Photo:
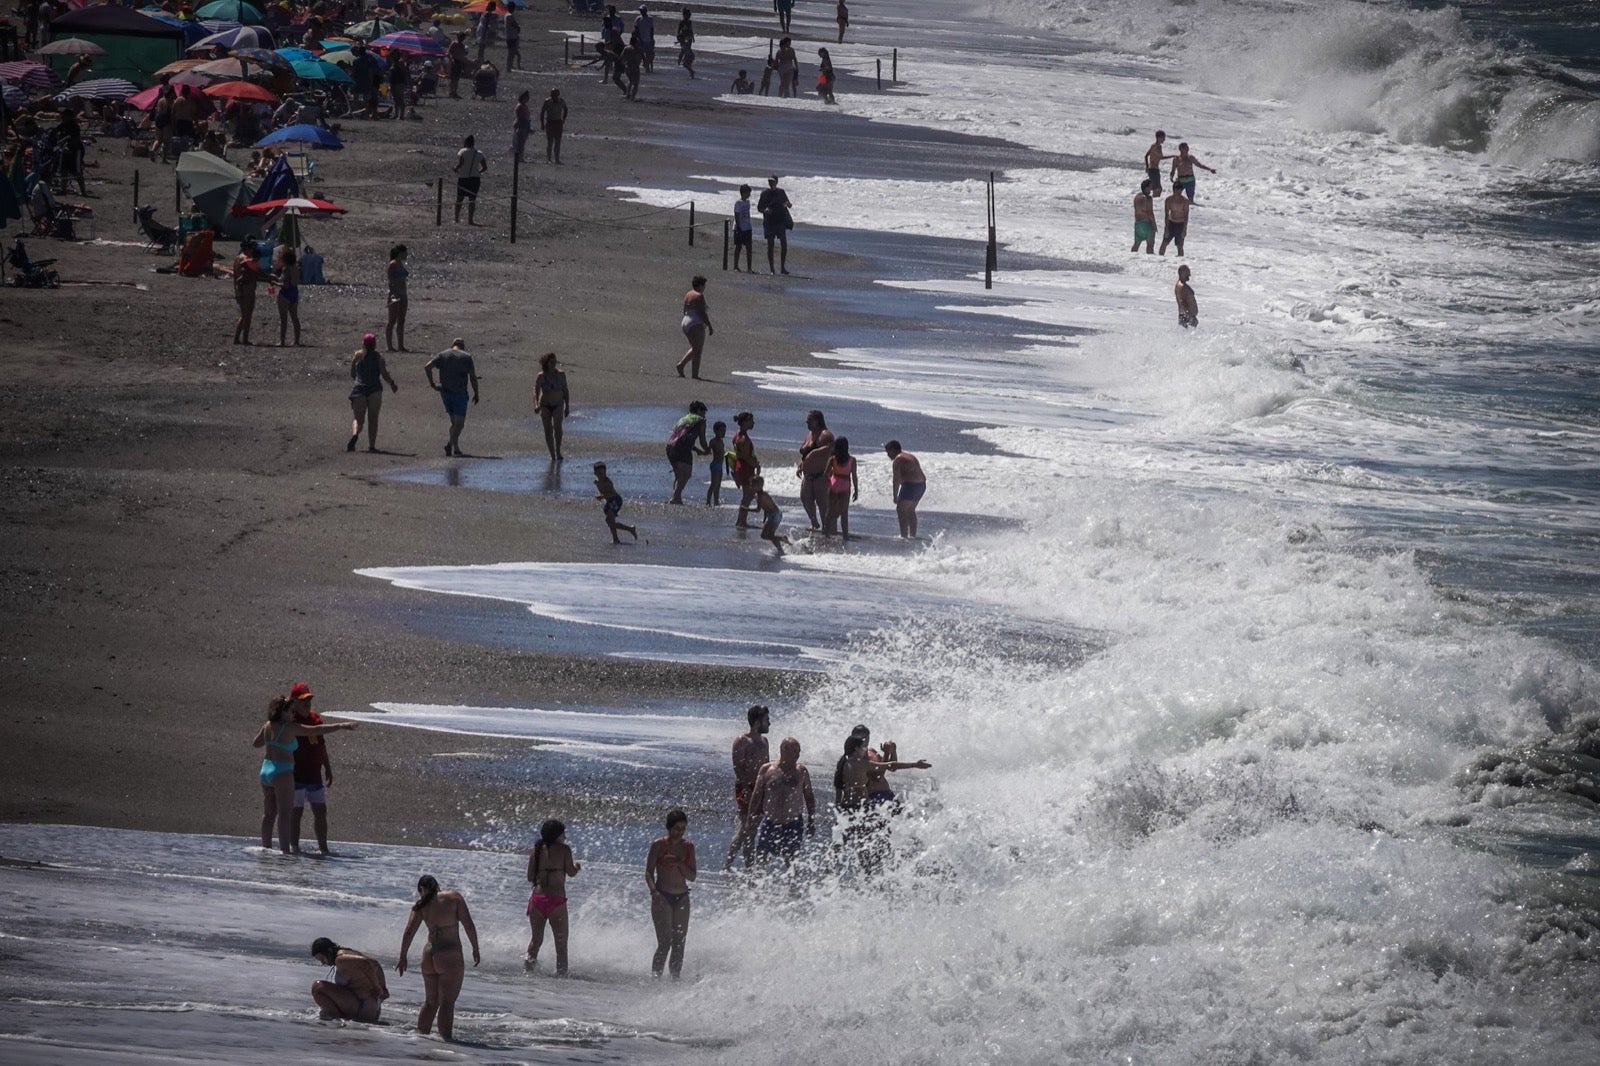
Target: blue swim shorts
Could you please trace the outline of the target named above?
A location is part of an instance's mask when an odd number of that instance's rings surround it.
[[[440,395],[444,406],[448,414],[453,418],[466,418],[470,398],[467,392],[450,392],[441,390]]]
[[[898,504],[903,502],[916,503],[923,497],[926,487],[926,481],[917,483],[902,483],[894,501]]]

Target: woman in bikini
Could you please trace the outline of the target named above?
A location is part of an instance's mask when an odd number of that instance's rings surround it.
[[[398,337],[398,351],[408,351],[404,343],[405,326],[408,304],[407,279],[410,273],[407,266],[408,252],[406,245],[396,245],[391,250],[391,256],[386,269],[388,287],[386,337],[386,347],[388,351],[395,351]]]
[[[806,420],[808,432],[799,449],[801,459],[796,469],[801,481],[800,498],[813,530],[821,528],[820,518],[826,514],[828,489],[826,479],[829,461],[833,455],[834,434],[827,428],[822,411],[814,409],[808,412]]]
[[[651,910],[657,941],[652,967],[653,975],[660,978],[670,955],[670,973],[676,981],[681,975],[685,942],[690,919],[689,882],[697,878],[697,867],[693,843],[685,839],[688,819],[684,811],[674,808],[666,817],[667,834],[652,842],[647,857],[645,877],[651,896]]]
[[[562,445],[563,434],[562,425],[564,418],[570,414],[570,397],[566,375],[558,366],[558,361],[554,352],[547,352],[539,358],[541,369],[534,382],[534,402],[543,425],[545,438],[552,462],[563,460]]]
[[[292,322],[295,346],[301,346],[301,330],[298,312],[301,275],[296,252],[291,248],[283,251],[282,266],[274,278],[278,286],[277,303],[280,319],[280,347],[287,346],[287,335]]]
[[[373,1023],[378,1021],[382,1003],[389,995],[381,964],[372,958],[356,950],[339,946],[329,938],[323,937],[312,942],[311,953],[316,960],[332,969],[328,979],[313,982],[312,994],[324,1020],[341,1019]]]
[[[264,803],[261,825],[261,847],[271,849],[273,826],[277,826],[280,849],[285,854],[292,854],[292,824],[294,792],[294,752],[301,736],[317,736],[338,730],[354,730],[359,723],[349,722],[315,725],[295,721],[292,712],[293,701],[284,696],[277,696],[269,703],[269,716],[252,742],[253,747],[266,748],[259,776],[263,791]]]
[[[526,913],[530,921],[531,934],[524,966],[529,970],[535,969],[538,954],[543,942],[546,923],[550,927],[556,951],[556,972],[558,976],[566,976],[568,969],[568,913],[565,887],[567,878],[579,874],[582,865],[574,861],[571,849],[566,842],[564,823],[550,818],[540,826],[540,841],[530,854],[527,879],[533,886]]]
[[[419,899],[413,906],[404,934],[396,969],[401,976],[406,972],[410,945],[419,927],[426,923],[428,935],[422,954],[421,971],[425,987],[425,1001],[418,1013],[417,1030],[424,1035],[430,1033],[436,1016],[440,1036],[447,1041],[452,1040],[454,1007],[464,981],[465,965],[460,936],[463,929],[471,945],[474,967],[481,962],[475,927],[463,896],[457,891],[441,892],[436,878],[424,874],[417,883]]]

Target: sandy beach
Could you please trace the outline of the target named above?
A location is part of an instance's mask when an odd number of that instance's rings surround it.
[[[496,101],[427,100],[419,122],[341,122],[346,151],[320,155],[312,193],[350,208],[343,220],[306,223],[306,239],[326,254],[329,287],[306,287],[301,310],[306,348],[278,348],[275,306],[262,294],[251,348],[227,343],[235,311],[229,282],[153,273],[167,258],[139,249],[131,211],[134,171],[158,218],[170,220],[172,168],[128,156],[121,141],[101,140],[89,153],[100,244],[30,243],[35,257],[55,256],[67,286],[48,292],[6,290],[0,321],[14,335],[0,444],[5,460],[7,690],[0,738],[17,757],[0,819],[251,835],[260,799],[249,741],[271,695],[305,680],[325,715],[384,699],[585,701],[660,696],[745,702],[750,673],[466,645],[419,630],[412,615],[429,599],[353,575],[354,567],[617,558],[589,495],[454,491],[390,478],[398,472],[460,467],[440,453],[446,421],[420,367],[459,335],[476,357],[483,391],[462,438],[469,457],[541,457],[544,448],[529,397],[538,354],[554,349],[567,366],[575,398],[564,484],[586,490],[595,457],[660,464],[661,492],[629,503],[650,537],[631,558],[664,557],[711,539],[729,553],[759,550],[732,538],[730,513],[666,517],[666,466],[656,445],[585,436],[584,411],[704,399],[717,412],[752,403],[733,372],[801,360],[808,352],[793,327],[818,313],[806,290],[817,276],[860,269],[860,258],[809,245],[803,228],[795,233],[789,279],[722,272],[721,225],[732,202],[699,205],[700,238],[689,248],[685,215],[622,203],[607,187],[682,179],[700,139],[745,149],[752,184],[775,165],[751,114],[714,104],[731,61],[706,55],[693,82],[663,52],[639,102],[627,103],[591,69],[561,69],[548,31],[577,23],[537,11],[523,17],[529,73],[507,73]],[[447,736],[372,727],[336,741],[335,838],[446,843],[496,799],[455,779],[433,754],[461,747]],[[364,330],[382,331],[386,249],[401,241],[411,248],[410,352],[388,355],[400,390],[383,407],[380,454],[346,453],[348,360]],[[516,92],[532,89],[534,105],[556,84],[571,105],[561,168],[546,165],[537,130],[522,171],[523,214],[516,245],[508,243],[509,135]],[[475,132],[490,161],[477,228],[451,223],[435,228],[430,180],[445,172],[465,132]],[[700,384],[677,379],[679,301],[693,273],[705,273],[715,326]],[[764,447],[789,447],[799,424],[758,429]],[[767,700],[804,680],[777,674],[762,686]],[[426,817],[394,818],[396,804],[426,809]],[[237,250],[219,241],[219,263]]]

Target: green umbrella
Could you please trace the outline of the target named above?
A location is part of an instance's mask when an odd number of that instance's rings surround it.
[[[216,0],[198,9],[195,14],[201,19],[229,20],[245,25],[260,25],[266,20],[259,9],[253,5],[242,0]]]
[[[237,238],[260,235],[262,219],[252,216],[235,217],[232,212],[236,204],[248,203],[251,192],[245,181],[243,172],[225,161],[207,152],[185,152],[180,157],[177,167],[177,178],[183,194],[194,203],[222,236]]]
[[[347,27],[344,32],[347,37],[363,40],[371,40],[392,33],[415,28],[408,22],[395,16],[387,16],[358,23]]]

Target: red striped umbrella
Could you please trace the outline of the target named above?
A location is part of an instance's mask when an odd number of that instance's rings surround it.
[[[442,57],[446,54],[445,48],[428,35],[414,31],[401,31],[381,37],[371,42],[371,48],[394,50],[418,55]]]

